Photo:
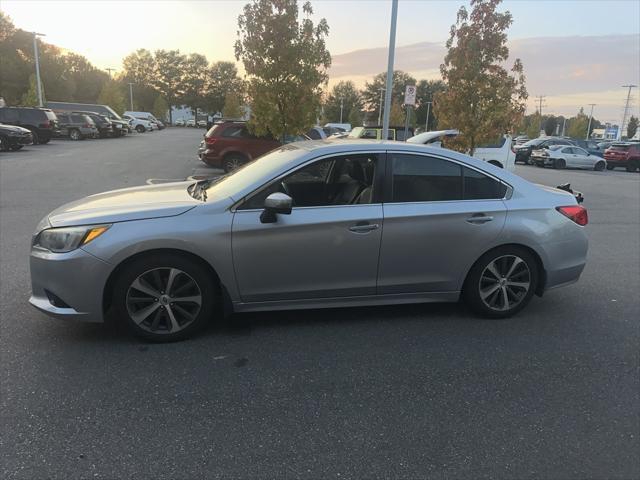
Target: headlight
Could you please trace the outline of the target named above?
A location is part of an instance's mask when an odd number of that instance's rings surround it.
[[[34,241],[34,246],[39,247],[57,253],[69,252],[87,244],[107,231],[110,225],[102,225],[98,226],[90,226],[72,227],[54,228],[46,229],[39,233]]]

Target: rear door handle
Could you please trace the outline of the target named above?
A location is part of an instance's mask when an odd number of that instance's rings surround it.
[[[350,231],[356,233],[366,233],[375,230],[379,228],[379,224],[370,224],[367,222],[358,222],[357,224],[350,227],[349,228]]]
[[[492,216],[488,216],[484,214],[480,213],[479,214],[475,214],[471,216],[472,217],[466,219],[467,222],[473,224],[483,224],[491,221],[495,218]]]

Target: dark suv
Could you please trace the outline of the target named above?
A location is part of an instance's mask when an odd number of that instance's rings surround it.
[[[44,144],[49,142],[56,132],[58,127],[57,118],[55,114],[52,110],[48,109],[25,107],[0,107],[0,123],[18,126],[26,128],[32,132],[33,144]]]
[[[516,145],[513,149],[516,155],[515,162],[521,162],[528,165],[531,164],[531,154],[533,150],[537,150],[549,148],[550,146],[557,145],[575,145],[572,141],[556,137],[542,137],[527,141],[521,145]]]
[[[640,168],[640,144],[636,143],[624,143],[615,143],[605,150],[604,157],[607,162],[607,169],[611,170],[617,167],[625,167],[628,172],[633,172]]]
[[[114,130],[112,122],[106,115],[102,115],[94,112],[82,111],[77,112],[71,112],[74,114],[82,114],[86,115],[91,118],[95,125],[98,130],[98,134],[100,138],[104,138],[109,137],[114,135]]]
[[[228,121],[214,124],[207,132],[199,150],[199,158],[205,163],[211,166],[221,168],[228,172],[280,146],[282,143],[272,137],[258,137],[251,134],[248,130],[244,122]]]

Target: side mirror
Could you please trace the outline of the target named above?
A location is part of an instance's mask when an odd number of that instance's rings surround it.
[[[283,193],[277,192],[271,194],[265,199],[264,210],[260,217],[261,223],[273,223],[277,221],[276,214],[290,214],[292,210],[292,204],[293,202],[291,197]]]

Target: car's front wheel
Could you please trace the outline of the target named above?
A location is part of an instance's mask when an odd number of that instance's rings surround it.
[[[136,259],[126,266],[116,282],[114,290],[114,305],[118,318],[124,319],[131,331],[139,337],[156,342],[164,342],[180,340],[189,337],[204,327],[213,315],[218,289],[210,273],[197,262],[188,257],[177,254],[153,254]]]
[[[604,161],[599,161],[595,164],[594,169],[596,171],[604,171],[606,164]]]
[[[246,164],[246,160],[243,156],[236,154],[230,154],[225,157],[223,163],[223,168],[226,173],[233,171],[241,167],[245,162]]]
[[[82,139],[83,139],[83,137],[80,131],[76,129],[73,129],[69,131],[69,137],[71,140],[78,141]]]
[[[564,159],[560,158],[558,159],[554,159],[553,163],[553,167],[556,169],[562,169],[566,168],[566,162]]]
[[[465,282],[463,290],[463,298],[473,311],[483,316],[493,318],[506,318],[516,313],[526,306],[535,292],[539,277],[538,266],[533,256],[525,249],[515,246],[508,246],[495,249],[483,255],[472,267]]]
[[[138,133],[144,133],[146,131],[145,127],[141,125],[137,125],[135,128]]]

